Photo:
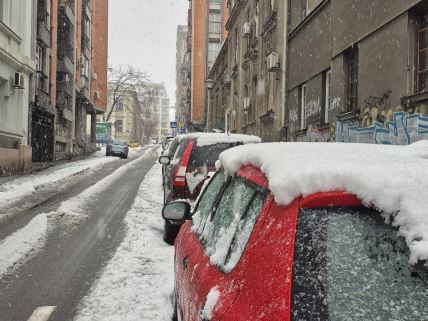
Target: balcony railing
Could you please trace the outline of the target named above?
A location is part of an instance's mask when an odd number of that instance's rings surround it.
[[[70,44],[64,43],[60,40],[59,43],[61,43],[61,45],[58,49],[58,57],[60,60],[64,60],[64,58],[68,58],[69,59],[74,63],[74,48]]]
[[[45,23],[41,21],[39,21],[37,27],[37,39],[43,43],[47,46],[50,46],[50,31],[47,27]]]
[[[36,74],[36,88],[39,90],[41,90],[47,93],[48,91],[49,86],[48,83],[48,77],[45,73],[41,71],[37,71]]]
[[[88,36],[84,34],[82,34],[81,40],[83,49],[85,47],[90,50],[90,40]]]

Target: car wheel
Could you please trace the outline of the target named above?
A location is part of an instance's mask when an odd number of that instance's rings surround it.
[[[181,226],[172,224],[167,220],[164,220],[164,231],[163,240],[168,244],[173,245],[175,240],[177,236]]]
[[[173,312],[172,321],[178,321],[178,302],[177,297],[175,292],[174,290],[173,305],[173,310],[174,308]]]

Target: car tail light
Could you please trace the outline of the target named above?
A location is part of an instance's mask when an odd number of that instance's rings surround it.
[[[186,173],[192,150],[195,143],[195,141],[191,141],[186,148],[186,149],[180,163],[176,172],[175,177],[173,181],[173,187],[185,187],[186,183]]]

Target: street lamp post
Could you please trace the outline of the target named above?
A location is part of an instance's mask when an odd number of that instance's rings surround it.
[[[206,129],[207,131],[211,131],[212,130],[211,117],[211,91],[213,87],[214,83],[214,80],[210,79],[206,79],[205,82],[207,90],[208,100],[207,106],[206,125]]]

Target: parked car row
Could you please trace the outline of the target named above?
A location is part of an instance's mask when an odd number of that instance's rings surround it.
[[[260,143],[261,139],[255,136],[218,133],[193,133],[178,136],[171,142],[169,147],[159,159],[160,163],[164,165],[162,170],[164,195],[164,204],[176,199],[185,199],[193,202],[198,196],[202,187],[210,172],[215,171],[215,164],[221,152],[233,147],[244,144],[255,143]],[[181,222],[171,222],[165,219],[164,232],[164,240],[172,244],[181,226]]]
[[[170,154],[161,157],[160,162],[165,165],[164,177],[165,205],[162,214],[167,223],[181,228],[177,236],[167,233],[166,241],[175,242],[175,265],[174,320],[321,320],[377,320],[428,321],[428,188],[423,188],[428,180],[428,141],[404,147],[355,144],[328,144],[294,143],[254,144],[230,148],[240,143],[219,143],[208,145],[199,143],[199,135],[177,138],[170,147]],[[215,170],[214,163],[218,157],[217,170],[201,193],[194,208],[185,199],[194,200],[208,172]]]

